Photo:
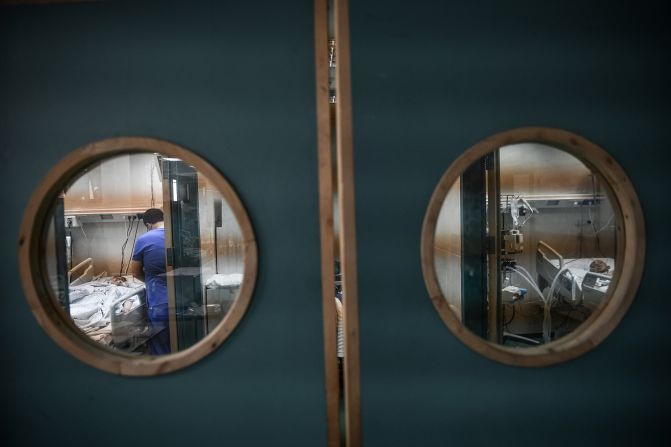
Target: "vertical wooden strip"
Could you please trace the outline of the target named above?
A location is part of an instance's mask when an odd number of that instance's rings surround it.
[[[319,192],[320,214],[322,298],[323,303],[323,326],[327,431],[328,447],[336,447],[340,446],[339,413],[339,380],[336,345],[336,318],[334,272],[335,265],[333,209],[333,165],[331,153],[331,124],[329,104],[328,69],[328,0],[315,0],[314,6],[315,20],[316,105],[318,162],[319,166]]]
[[[178,353],[177,335],[176,310],[175,281],[173,272],[174,268],[172,259],[166,259],[166,275],[168,295],[169,325],[171,353]],[[162,178],[163,198],[164,228],[166,256],[171,256],[173,251],[171,205],[170,201],[172,196],[170,184],[164,173]]]
[[[337,102],[336,107],[337,175],[338,179],[341,270],[343,276],[345,347],[344,373],[346,436],[348,447],[358,447],[362,444],[361,429],[358,304],[357,268],[355,218],[354,166],[353,152],[351,89],[348,0],[335,0],[335,36],[337,48],[336,89]]]

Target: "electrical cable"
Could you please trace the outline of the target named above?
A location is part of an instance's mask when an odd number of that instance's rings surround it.
[[[590,314],[590,312],[587,312],[581,309],[581,305],[573,306],[569,303],[564,303],[569,307],[569,311],[565,313],[564,318],[560,324],[555,327],[554,330],[555,332],[566,324],[570,317],[571,313],[576,312],[580,314],[582,318],[577,324],[581,324]]]
[[[588,214],[594,234],[597,235],[603,231],[608,227],[609,227],[615,216],[613,213],[606,223],[601,228],[597,230],[591,213],[591,207],[592,206],[588,207]]]
[[[513,301],[513,303],[511,305],[512,310],[512,314],[510,318],[507,322],[504,322],[504,327],[506,327],[514,320],[515,316],[515,301]]]
[[[128,226],[126,230],[126,238],[122,246],[121,253],[121,264],[119,272],[119,275],[123,275],[124,269],[123,267],[124,265],[125,249],[129,240],[131,231],[132,231],[132,221],[137,217],[133,216],[128,216]]]
[[[596,184],[596,177],[592,175],[592,179],[593,197],[592,204],[588,208],[588,214],[591,228],[594,233],[595,237],[596,248],[601,255],[601,256],[605,256],[601,250],[599,234],[607,228],[609,227],[615,216],[614,212],[606,223],[602,227],[597,230],[591,211],[593,209],[591,208],[596,206],[597,197]]]
[[[87,253],[88,253],[88,257],[92,257],[91,252],[91,241],[89,240],[87,235],[84,229],[84,223],[82,222],[80,222],[80,227],[88,248]]]
[[[590,225],[595,236],[595,247],[602,257],[603,255],[600,246],[600,241],[598,233],[596,233],[596,229],[593,218],[592,213],[592,209],[596,204],[597,197],[596,188],[596,175],[591,175],[592,182],[592,186],[593,192],[592,190],[593,195],[591,204],[587,207]]]
[[[609,227],[611,223],[614,219],[615,215],[613,214],[605,224],[599,230],[595,230],[595,234],[597,234],[597,235],[603,231],[608,227]]]
[[[82,232],[84,236],[86,241],[88,242],[88,238],[86,233],[84,229],[84,223],[82,222],[80,222],[80,227]]]
[[[155,167],[153,163],[150,167],[150,177],[151,197],[151,208],[155,208],[154,188],[154,173]]]
[[[136,222],[133,243],[130,254],[129,255],[129,260],[126,269],[126,274],[128,274],[128,270],[132,260],[132,256],[134,251],[134,249],[136,242],[139,224],[139,218]]]

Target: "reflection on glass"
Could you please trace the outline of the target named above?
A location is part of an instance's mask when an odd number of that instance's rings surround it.
[[[452,186],[445,199],[438,218],[435,237],[435,267],[442,292],[450,308],[470,331],[489,341],[511,347],[535,346],[555,340],[576,329],[604,299],[616,268],[616,213],[621,212],[609,199],[602,179],[578,159],[561,150],[534,142],[501,147],[471,165]]]
[[[196,343],[213,330],[224,318],[238,295],[243,275],[243,258],[241,230],[231,208],[213,182],[193,167],[178,159],[157,154],[133,152],[103,160],[80,172],[54,201],[51,217],[44,229],[43,258],[54,297],[80,330],[94,341],[117,350],[139,355],[163,355],[186,349]]]

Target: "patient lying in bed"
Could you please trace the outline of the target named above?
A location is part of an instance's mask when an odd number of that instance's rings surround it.
[[[597,260],[592,261],[589,266],[589,271],[592,272],[601,274],[606,275],[612,275],[612,272],[609,271],[610,267],[607,263],[602,260],[598,259],[595,259]]]
[[[123,278],[126,280],[120,282],[118,277],[113,278],[107,277],[93,280],[80,285],[71,286],[69,291],[70,303],[70,314],[76,326],[93,339],[105,344],[111,344],[111,335],[112,329],[110,325],[111,321],[110,309],[112,304],[118,299],[126,295],[132,295],[121,303],[122,308],[127,312],[141,305],[139,295],[133,295],[133,290],[139,290],[143,287],[143,283],[133,278]]]

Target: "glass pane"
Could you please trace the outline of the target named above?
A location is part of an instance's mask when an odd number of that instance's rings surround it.
[[[47,274],[46,283],[51,287],[54,297],[79,330],[96,342],[115,350],[138,355],[164,355],[189,348],[215,329],[230,310],[239,292],[244,272],[241,230],[231,208],[212,180],[182,160],[160,154],[135,152],[108,158],[88,167],[73,178],[54,201],[51,216],[44,229],[42,252]]]
[[[469,166],[451,187],[442,205],[436,227],[434,251],[434,264],[442,293],[452,311],[468,329],[483,338],[498,344],[513,347],[535,346],[559,339],[579,327],[605,299],[617,267],[615,258],[619,207],[610,198],[603,179],[576,157],[559,149],[536,143],[523,143],[501,147]]]

